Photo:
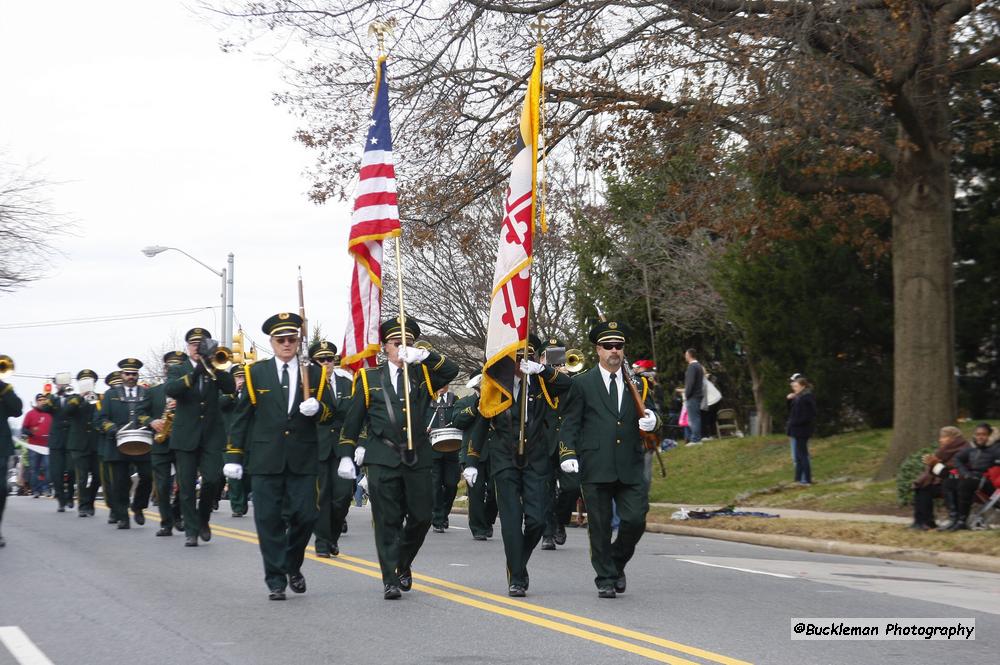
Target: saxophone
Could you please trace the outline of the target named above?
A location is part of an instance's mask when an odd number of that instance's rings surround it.
[[[164,443],[169,437],[172,429],[172,425],[175,415],[173,406],[169,405],[165,408],[162,418],[164,420],[164,424],[162,430],[154,435],[154,442],[158,444]]]

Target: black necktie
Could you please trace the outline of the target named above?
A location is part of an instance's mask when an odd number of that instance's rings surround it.
[[[619,408],[618,388],[616,380],[616,373],[612,373],[610,376],[609,393],[612,403],[616,413],[618,412]]]
[[[288,405],[290,384],[288,366],[286,362],[283,367],[281,382],[282,391],[285,402],[284,401],[286,412],[288,411]]]
[[[396,385],[397,396],[403,396],[405,388],[403,378],[403,367],[397,368]]]

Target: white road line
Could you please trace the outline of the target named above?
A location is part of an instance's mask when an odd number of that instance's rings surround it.
[[[781,578],[786,579],[797,579],[797,576],[761,571],[738,567],[734,567],[687,559],[676,559],[680,561],[705,566],[732,570]]]
[[[45,655],[27,636],[18,626],[2,626],[0,630],[0,640],[20,665],[54,665]]]

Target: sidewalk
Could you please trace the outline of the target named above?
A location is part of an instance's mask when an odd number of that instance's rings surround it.
[[[786,518],[843,521],[884,523],[908,525],[912,522],[911,518],[889,515],[829,512],[783,508],[774,508],[762,506],[735,506],[734,509],[739,511],[758,512],[773,514]],[[686,510],[710,511],[719,509],[724,506],[709,506],[690,504],[651,503],[651,507],[673,510],[687,509]]]

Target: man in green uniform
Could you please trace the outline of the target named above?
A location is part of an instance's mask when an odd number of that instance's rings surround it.
[[[150,388],[148,392],[151,403],[151,413],[155,419],[149,425],[157,434],[151,453],[151,461],[157,505],[160,517],[160,529],[154,534],[158,537],[172,536],[174,527],[178,517],[172,504],[174,486],[172,468],[175,463],[175,456],[170,447],[170,432],[164,438],[161,433],[167,425],[168,418],[175,418],[176,401],[166,395],[166,383],[162,383]],[[180,351],[171,351],[163,355],[164,367],[168,377],[172,368],[179,366],[188,360],[188,356]]]
[[[105,505],[109,510],[107,522],[112,525],[117,523],[116,517],[112,511],[111,495],[112,493],[110,481],[111,477],[110,465],[108,461],[114,442],[107,434],[103,428],[101,417],[106,393],[99,394],[92,417],[93,428],[97,433],[97,454],[99,466],[101,490]],[[116,370],[107,375],[104,380],[109,389],[122,384],[120,372]]]
[[[221,489],[223,457],[227,436],[220,407],[221,396],[235,394],[235,382],[228,370],[214,370],[199,353],[201,342],[212,337],[205,328],[194,328],[185,333],[188,361],[170,368],[165,390],[166,395],[176,400],[174,423],[169,446],[175,457],[175,464],[182,516],[185,524],[185,547],[197,547],[199,538],[206,542],[212,538],[209,522],[215,501]],[[201,478],[200,491],[198,485],[199,473]]]
[[[298,594],[306,591],[306,582],[300,568],[318,515],[318,477],[317,424],[328,422],[333,416],[333,406],[327,387],[326,371],[314,365],[300,365],[298,357],[302,319],[297,314],[282,312],[267,319],[261,329],[269,336],[274,358],[254,364],[247,369],[245,391],[238,402],[223,472],[227,478],[242,478],[244,468],[253,475],[254,517],[270,600],[285,600],[286,585]],[[307,371],[310,396],[305,396],[301,376]]]
[[[235,414],[235,408],[244,390],[246,369],[243,365],[234,365],[230,371],[234,381],[235,393],[230,395],[223,395],[220,399],[220,405],[227,434],[227,446],[230,438]],[[227,478],[228,494],[232,518],[243,518],[248,511],[248,496],[251,483],[251,476],[245,472],[241,478]]]
[[[495,490],[490,472],[490,441],[494,435],[490,432],[480,451],[476,463],[478,478],[473,486],[467,486],[469,528],[474,540],[485,541],[494,535],[493,527],[498,513]],[[463,444],[459,458],[463,469],[468,466],[468,454],[470,446],[472,427],[478,418],[479,393],[482,377],[481,373],[476,373],[467,384],[467,388],[474,390],[471,394],[457,401],[454,408],[454,426],[463,430]]]
[[[350,479],[341,478],[337,473],[339,458],[336,453],[339,443],[341,428],[351,405],[352,380],[335,367],[337,348],[335,344],[323,340],[315,343],[309,347],[309,357],[327,371],[327,391],[334,405],[333,417],[328,421],[317,425],[319,472],[319,515],[315,528],[315,549],[317,556],[325,558],[339,555],[339,540],[354,491],[354,482]]]
[[[432,512],[432,528],[437,533],[443,533],[449,526],[448,518],[456,496],[461,470],[459,464],[459,450],[444,452],[432,448],[432,480],[434,491],[434,498]],[[437,397],[431,405],[428,417],[429,421],[428,430],[431,434],[437,428],[456,427],[453,422],[456,399],[456,395],[449,391],[449,386],[444,386],[438,392]]]
[[[572,387],[571,379],[551,368],[534,361],[536,350],[542,345],[537,337],[530,333],[526,355],[515,370],[511,406],[492,418],[479,417],[473,428],[467,466],[463,474],[468,484],[474,486],[478,477],[477,458],[490,430],[495,434],[491,446],[492,478],[495,486],[507,566],[508,592],[511,597],[524,597],[529,586],[527,563],[534,548],[541,538],[551,497],[551,459],[546,428],[546,413],[556,407],[556,399]],[[519,453],[523,417],[524,453]]]
[[[12,385],[0,379],[0,468],[3,472],[4,483],[6,483],[9,460],[15,453],[12,434],[7,419],[21,416],[23,408],[23,402],[15,393]],[[1,528],[8,493],[5,485],[0,495],[0,526]],[[0,547],[5,547],[5,541],[0,531]]]
[[[58,504],[57,512],[65,512],[66,508],[73,509],[75,489],[74,482],[75,476],[67,447],[70,415],[66,408],[70,395],[70,385],[57,385],[56,392],[48,396],[43,408],[53,415],[49,438],[49,482]]]
[[[645,520],[648,509],[648,488],[643,476],[644,452],[640,431],[655,432],[660,423],[648,384],[643,380],[638,388],[645,407],[640,413],[630,394],[622,368],[627,332],[622,325],[613,320],[593,326],[589,334],[599,361],[598,365],[573,378],[573,388],[567,398],[559,448],[562,471],[569,473],[579,472],[583,496],[587,506],[591,561],[596,573],[595,581],[600,598],[613,598],[626,590],[625,567],[645,529]],[[616,506],[620,521],[617,539],[611,540],[612,500]]]
[[[564,417],[565,399],[556,400],[556,408],[549,410],[546,414],[546,424],[549,441],[549,452],[552,459],[551,467],[553,474],[550,508],[547,512],[545,528],[540,549],[545,550],[555,550],[557,546],[565,544],[566,540],[565,526],[569,521],[580,494],[579,479],[578,474],[567,474],[559,468],[559,452],[558,448],[559,434]],[[551,338],[546,341],[542,354],[542,362],[547,364],[547,350],[551,348],[565,348],[561,341],[555,338]],[[571,376],[566,369],[565,363],[553,364],[555,370]]]
[[[421,335],[418,323],[409,317],[405,322],[406,345],[403,349],[404,324],[396,317],[383,322],[379,330],[387,360],[376,368],[359,370],[355,378],[355,394],[341,433],[340,460],[337,473],[344,479],[354,479],[356,466],[365,466],[385,600],[397,599],[412,586],[411,566],[431,524],[433,490],[431,474],[432,454],[427,429],[428,408],[437,390],[449,384],[460,370],[456,364],[432,350],[417,348],[409,345]],[[409,365],[409,417],[408,419],[403,363]],[[364,448],[357,445],[359,435],[367,425],[367,444]]]
[[[77,373],[77,380],[80,392],[69,397],[64,408],[68,423],[66,447],[72,458],[77,484],[78,508],[78,517],[94,516],[95,512],[94,502],[100,483],[100,467],[97,455],[98,433],[94,426],[94,418],[96,395],[93,388],[98,376],[93,370],[85,369]]]
[[[136,455],[126,455],[119,450],[116,444],[116,435],[125,425],[132,429],[147,426],[151,420],[149,395],[145,388],[137,385],[139,370],[144,364],[136,358],[126,358],[118,363],[123,384],[109,389],[104,396],[99,414],[100,429],[109,439],[107,446],[111,506],[112,516],[119,529],[130,529],[128,510],[131,506],[136,524],[141,525],[145,523],[143,511],[148,505],[152,487],[150,454]],[[130,505],[131,472],[134,467],[140,479]]]

